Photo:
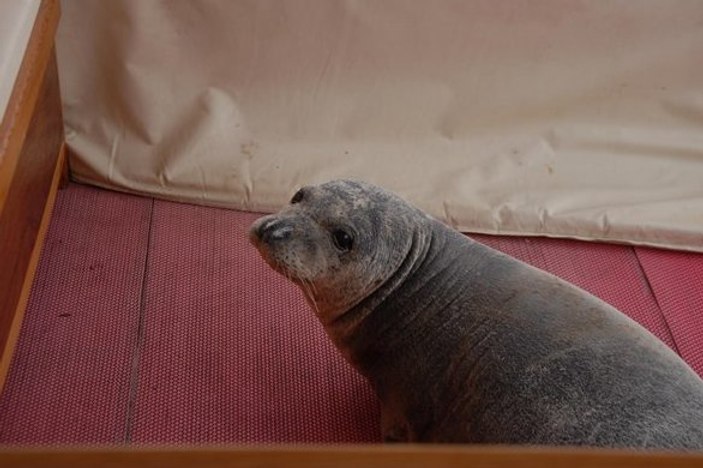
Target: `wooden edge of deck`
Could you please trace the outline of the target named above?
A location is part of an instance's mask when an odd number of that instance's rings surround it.
[[[65,175],[67,169],[66,146],[64,142],[60,148],[51,184],[34,245],[30,257],[16,309],[0,359],[0,395],[3,390],[21,328],[30,294],[36,270],[39,262],[47,231],[49,226],[59,187]]]
[[[291,445],[258,447],[220,448],[187,447],[181,448],[81,448],[37,450],[21,449],[0,451],[0,465],[6,468],[27,466],[80,468],[85,467],[182,467],[189,466],[206,468],[213,467],[336,467],[340,468],[365,467],[405,468],[420,467],[462,467],[485,468],[522,467],[580,468],[591,467],[605,468],[610,467],[628,468],[645,467],[686,468],[703,466],[703,455],[689,454],[536,447],[532,448],[508,446],[424,445],[384,445],[297,446]]]
[[[18,74],[0,124],[0,214],[1,214],[12,182],[15,170],[43,83],[46,68],[52,53],[55,36],[60,16],[60,6],[58,0],[42,0]]]

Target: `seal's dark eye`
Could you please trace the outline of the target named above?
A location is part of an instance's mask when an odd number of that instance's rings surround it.
[[[332,236],[335,247],[339,250],[343,252],[347,252],[351,250],[353,246],[353,238],[350,234],[345,231],[341,229],[337,229],[332,232]]]
[[[304,194],[304,192],[302,188],[301,188],[294,194],[290,201],[291,204],[295,204],[298,203],[303,200]]]

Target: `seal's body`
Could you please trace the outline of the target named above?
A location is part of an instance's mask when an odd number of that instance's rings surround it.
[[[703,450],[703,382],[674,352],[634,321],[597,298],[549,274],[471,240],[435,220],[386,191],[362,182],[339,181],[300,190],[286,209],[255,222],[249,236],[272,267],[300,285],[327,332],[347,359],[370,381],[382,402],[383,434],[388,441],[469,442]]]

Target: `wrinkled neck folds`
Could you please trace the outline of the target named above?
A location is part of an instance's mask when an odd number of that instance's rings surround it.
[[[407,236],[407,240],[401,251],[400,259],[391,274],[370,293],[342,312],[337,312],[333,319],[323,323],[327,332],[335,342],[341,345],[343,341],[350,337],[366,318],[385,303],[393,298],[408,280],[420,269],[431,249],[434,237],[432,229],[428,229],[426,225],[421,225],[413,229],[412,235]]]

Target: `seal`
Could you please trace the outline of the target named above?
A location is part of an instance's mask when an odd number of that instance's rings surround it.
[[[382,404],[382,433],[386,441],[512,444],[567,445],[652,449],[703,450],[703,381],[677,354],[637,323],[604,302],[561,279],[469,239],[391,193],[361,181],[339,180],[300,189],[279,213],[258,219],[250,228],[250,239],[270,266],[298,285],[339,351],[370,381]]]

